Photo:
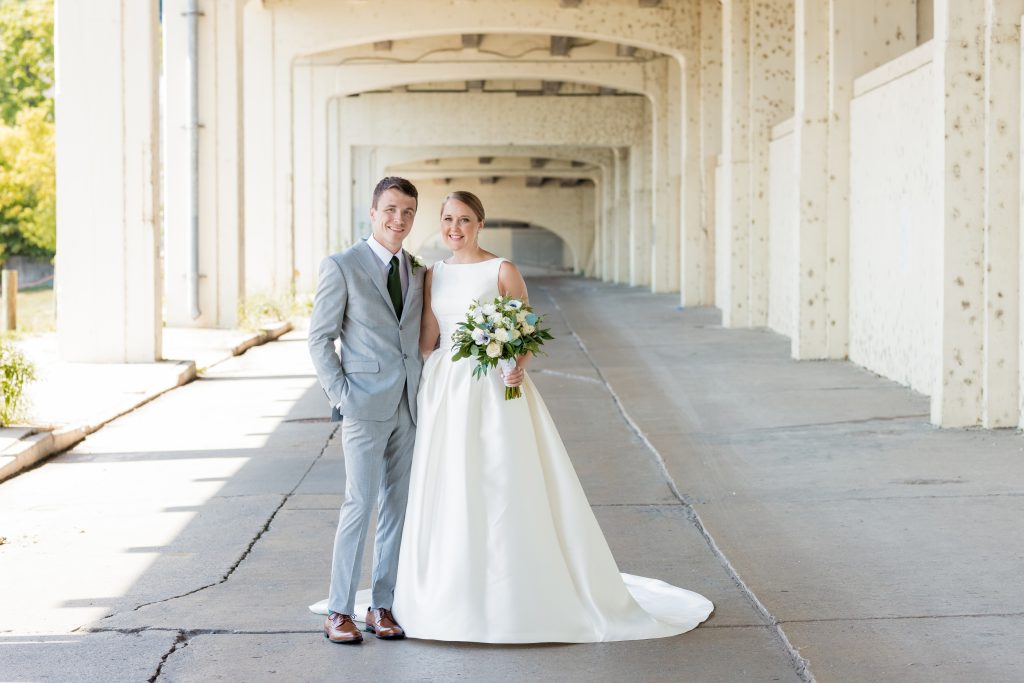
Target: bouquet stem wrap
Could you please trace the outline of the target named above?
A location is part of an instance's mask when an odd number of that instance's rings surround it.
[[[506,375],[517,368],[517,360],[514,358],[499,358],[498,365],[503,375]],[[521,397],[521,387],[517,386],[510,386],[505,379],[505,400]]]

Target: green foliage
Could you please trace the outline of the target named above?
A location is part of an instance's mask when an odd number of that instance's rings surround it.
[[[0,339],[0,426],[7,426],[19,419],[24,413],[25,408],[24,395],[24,390],[27,384],[36,378],[36,371],[34,365],[8,340]]]
[[[54,84],[53,0],[0,0],[0,119],[9,126],[15,123],[19,112],[28,109],[42,108],[48,121],[52,122],[54,117],[53,99],[49,93]]]
[[[0,263],[13,254],[41,258],[52,258],[56,248],[56,194],[54,125],[46,117],[46,112],[40,108],[25,110],[19,113],[14,127],[0,126]]]
[[[53,0],[0,0],[0,264],[12,255],[52,258],[56,248],[56,207],[54,105],[51,93],[54,82],[53,39]]]

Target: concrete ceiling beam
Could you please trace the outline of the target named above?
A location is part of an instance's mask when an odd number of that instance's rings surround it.
[[[465,49],[479,49],[484,34],[461,34],[462,47]]]
[[[632,58],[636,55],[637,49],[635,46],[622,44],[618,44],[616,48],[616,52],[617,56],[622,57]]]
[[[377,41],[373,43],[373,49],[376,51],[391,51],[393,46],[393,41],[389,40],[384,41]]]
[[[573,38],[566,36],[558,36],[554,35],[550,37],[550,54],[553,56],[568,56],[573,44]]]
[[[545,95],[554,95],[558,94],[562,87],[562,81],[543,80],[542,83],[542,93]]]
[[[547,178],[539,176],[526,176],[525,183],[526,187],[533,188],[538,188],[544,185]]]
[[[389,169],[388,173],[395,174],[413,180],[431,180],[442,177],[451,179],[460,178],[485,178],[489,177],[506,178],[515,178],[530,177],[536,175],[536,171],[532,170],[508,168],[483,169],[446,169],[440,170],[418,169],[400,169]],[[548,179],[571,180],[579,180],[584,179],[594,181],[599,175],[599,170],[561,169],[546,169],[543,176]]]
[[[494,160],[494,156],[479,156],[478,159],[478,163],[482,165],[487,165],[491,164]]]
[[[541,158],[535,157],[530,159],[530,167],[533,169],[539,169],[544,168],[547,164],[549,160],[546,158]]]

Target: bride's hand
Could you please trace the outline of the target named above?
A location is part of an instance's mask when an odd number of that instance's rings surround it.
[[[524,370],[518,366],[506,374],[503,372],[502,377],[506,385],[512,387],[516,387],[521,385],[525,377]]]

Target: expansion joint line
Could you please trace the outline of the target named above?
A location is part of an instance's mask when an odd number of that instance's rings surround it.
[[[148,606],[167,602],[189,596],[212,587],[226,582],[249,555],[262,536],[268,531],[276,516],[302,484],[313,468],[323,456],[338,430],[336,425],[325,440],[322,448],[290,491],[284,495],[281,501],[271,513],[264,524],[249,543],[240,556],[228,569],[222,577],[218,580],[183,593],[137,605],[130,611],[137,611]],[[116,612],[105,616],[103,620],[111,618],[117,614]]]
[[[815,679],[809,668],[807,660],[803,658],[789,640],[782,628],[781,623],[767,608],[746,584],[707,530],[698,513],[691,503],[690,498],[680,491],[668,468],[664,458],[626,409],[624,403],[615,391],[590,353],[585,343],[572,326],[567,316],[551,292],[547,287],[540,287],[562,319],[583,354],[594,369],[623,419],[657,462],[672,493],[679,501],[687,518],[698,531],[713,554],[741,592],[767,623],[785,650],[797,675],[806,683],[815,683]]]

